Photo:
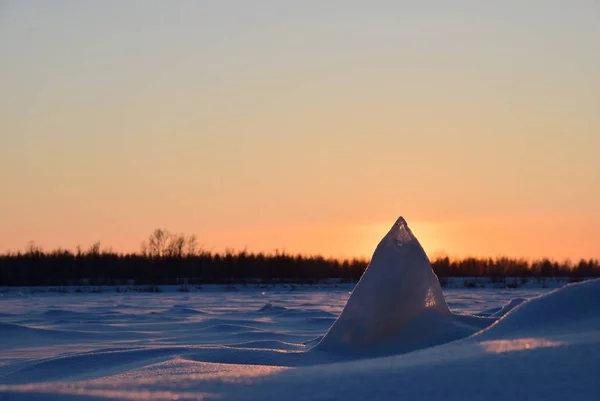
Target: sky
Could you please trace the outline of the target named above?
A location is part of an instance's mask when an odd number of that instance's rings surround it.
[[[473,1],[225,1],[3,1],[0,9],[0,251],[22,249],[32,240],[46,248],[88,246],[95,241],[120,252],[136,251],[155,227],[196,235],[206,250],[243,249],[269,252],[275,249],[337,257],[368,257],[399,215],[404,216],[429,255],[579,258],[600,258],[600,2],[595,0]]]

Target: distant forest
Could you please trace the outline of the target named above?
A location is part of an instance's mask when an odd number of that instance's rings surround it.
[[[46,252],[34,243],[30,243],[24,251],[10,252],[0,256],[0,286],[118,285],[201,284],[298,283],[316,284],[320,281],[335,278],[350,282],[357,282],[368,265],[368,260],[355,258],[342,260],[317,256],[295,255],[279,251],[269,254],[230,250],[220,253],[203,251],[199,246],[196,237],[170,233],[165,230],[158,229],[151,234],[148,240],[143,242],[139,253],[124,254],[101,249],[99,242],[84,250],[80,248],[74,251],[58,249]],[[547,259],[533,260],[506,258],[475,258],[453,259],[443,257],[431,261],[434,271],[441,279],[447,277],[490,277],[492,281],[510,277],[600,277],[600,262],[596,259],[559,262]]]

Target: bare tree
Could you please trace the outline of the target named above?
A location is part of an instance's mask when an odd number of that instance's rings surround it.
[[[164,256],[170,235],[168,231],[164,229],[156,229],[150,236],[148,240],[147,250],[149,255],[152,257],[160,257]]]
[[[185,256],[193,256],[197,255],[200,247],[198,243],[197,236],[194,234],[187,236],[181,233],[171,233],[167,230],[163,229],[155,229],[147,241],[143,241],[140,246],[140,251],[143,256],[156,257],[162,257],[166,256],[179,258]]]
[[[101,244],[100,241],[97,241],[91,245],[88,250],[87,253],[88,256],[99,256],[100,254],[100,248]]]
[[[146,257],[148,254],[148,246],[146,241],[145,240],[141,242],[140,247],[140,252],[142,256]]]
[[[193,256],[197,255],[198,249],[199,247],[197,237],[195,234],[191,234],[193,235],[188,236],[186,240],[186,251],[188,256]]]
[[[41,246],[37,244],[32,240],[31,242],[30,240],[26,247],[26,254],[30,255],[31,256],[38,256],[42,254],[43,250]]]
[[[172,257],[177,257],[179,258],[183,256],[185,244],[186,244],[186,237],[182,234],[172,234],[169,235],[165,252],[167,256]]]

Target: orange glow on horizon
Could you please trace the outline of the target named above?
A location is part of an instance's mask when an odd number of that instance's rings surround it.
[[[567,218],[550,220],[540,217],[516,217],[510,218],[493,218],[432,222],[407,219],[409,225],[430,258],[448,256],[452,258],[475,257],[520,257],[531,259],[548,257],[558,260],[588,258],[599,258],[595,240],[600,237],[600,219],[583,221],[579,218]],[[339,258],[370,258],[380,240],[389,230],[393,223],[393,218],[391,222],[307,224],[293,226],[267,225],[261,227],[233,226],[196,233],[202,249],[213,252],[222,252],[226,250],[270,253],[281,252]],[[118,244],[103,241],[102,245],[122,252],[138,252],[141,241],[146,237],[128,239],[124,237]],[[50,250],[49,244],[40,243],[45,249]],[[188,234],[194,233],[181,231]]]
[[[600,252],[597,245],[600,241],[600,216],[561,216],[550,219],[543,216],[519,216],[438,221],[411,220],[409,216],[404,216],[430,258],[448,256],[452,258],[477,257],[514,257],[532,259],[548,257],[555,260],[600,258]],[[271,253],[276,251],[299,254],[339,258],[370,258],[377,245],[395,221],[395,217],[386,222],[358,223],[330,222],[326,223],[307,223],[292,225],[266,224],[258,227],[251,225],[233,225],[209,228],[198,232],[183,229],[170,231],[196,235],[201,249],[213,252],[222,252],[226,250]],[[146,240],[152,229],[133,236],[126,233],[109,231],[100,236],[87,236],[91,240],[74,243],[67,242],[68,237],[55,236],[40,240],[31,238],[46,251],[58,248],[75,250],[78,245],[85,249],[95,242],[100,240],[102,249],[109,249],[119,252],[139,252],[141,241]],[[28,243],[23,243],[22,247],[5,249],[11,251],[22,250]]]

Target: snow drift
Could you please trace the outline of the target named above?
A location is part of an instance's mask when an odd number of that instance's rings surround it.
[[[50,401],[65,400],[146,399],[161,400],[184,399],[279,400],[284,393],[287,401],[317,399],[362,400],[366,399],[457,400],[473,399],[491,401],[522,400],[597,400],[599,392],[598,380],[600,361],[600,279],[571,285],[546,295],[522,303],[489,328],[462,340],[401,355],[292,368],[272,366],[274,354],[254,348],[245,351],[249,359],[243,364],[233,363],[220,352],[213,360],[204,362],[206,349],[195,347],[157,347],[143,349],[85,353],[51,359],[30,365],[0,380],[0,399],[20,401],[37,400]],[[228,348],[231,358],[243,349]],[[299,357],[303,353],[291,352]]]
[[[543,336],[567,334],[585,331],[597,330],[600,339],[600,278],[580,283],[567,285],[548,294],[528,300],[513,308],[494,324],[476,335],[478,340],[497,339],[509,339],[518,337],[539,335]]]
[[[327,398],[349,400],[380,399],[441,400],[493,400],[498,401],[515,400],[598,400],[600,395],[600,289],[600,279],[565,286],[551,293],[526,301],[515,307],[493,325],[477,334],[459,341],[402,355],[288,370],[256,382],[254,386],[235,392],[228,398],[237,400],[264,399],[277,399],[285,391],[287,401]]]

